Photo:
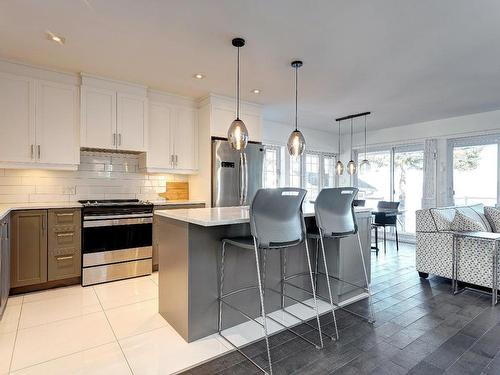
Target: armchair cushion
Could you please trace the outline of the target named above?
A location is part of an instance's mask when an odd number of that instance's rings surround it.
[[[488,231],[483,222],[481,221],[475,220],[461,211],[457,210],[454,218],[451,224],[450,229],[453,231],[461,232],[470,231],[478,231],[483,232]]]
[[[493,232],[500,233],[500,209],[495,207],[485,207],[484,210],[485,211],[485,215],[491,226]]]

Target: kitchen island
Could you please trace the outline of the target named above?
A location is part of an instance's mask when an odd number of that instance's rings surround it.
[[[168,322],[188,343],[217,332],[219,263],[222,238],[244,236],[250,235],[249,214],[248,207],[221,207],[213,208],[183,209],[167,211],[161,210],[154,212],[158,220],[159,254],[159,312]],[[348,238],[326,240],[325,244],[330,273],[357,285],[364,285],[364,276],[356,237],[352,236]],[[226,251],[225,276],[225,292],[247,286],[256,284],[255,252],[227,246]],[[370,208],[356,208],[356,214],[368,275],[370,274]],[[344,283],[332,282],[333,296],[336,303],[343,303],[367,297],[363,290]],[[259,316],[260,312],[258,293],[251,291],[230,297],[231,302],[253,317]],[[266,287],[280,290],[280,251],[272,251],[268,252],[266,275]],[[303,245],[287,249],[287,275],[306,272],[307,264]],[[243,323],[247,320],[238,312],[225,308],[224,313],[224,329]],[[280,310],[281,297],[276,294],[266,293],[266,312]],[[315,228],[314,207],[310,204],[304,204],[304,216],[308,230]],[[285,293],[304,302],[312,297],[298,288],[287,286]],[[310,290],[309,276],[294,278],[294,284]],[[318,276],[318,294],[327,297],[326,286],[323,275]],[[310,250],[313,266],[315,262],[316,241],[309,241]],[[294,305],[294,301],[287,298],[286,306]],[[318,268],[322,271],[321,261]]]

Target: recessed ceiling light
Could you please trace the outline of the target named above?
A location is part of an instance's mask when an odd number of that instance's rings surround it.
[[[50,31],[46,31],[47,39],[48,39],[61,45],[63,45],[65,42],[65,38],[54,33]]]
[[[261,92],[261,90],[259,89],[253,89],[251,92],[255,94],[260,94]]]
[[[201,79],[205,78],[205,75],[201,74],[202,73],[198,73],[193,76],[193,77],[197,79]]]

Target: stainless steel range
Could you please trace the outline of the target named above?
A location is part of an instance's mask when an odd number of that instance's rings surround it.
[[[153,203],[135,200],[105,200],[79,201],[83,205],[82,212],[82,286],[91,285],[116,280],[152,274],[152,233]]]

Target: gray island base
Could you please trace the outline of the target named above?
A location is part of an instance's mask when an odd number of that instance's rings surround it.
[[[248,207],[225,207],[223,208],[205,208],[156,211],[158,221],[159,257],[159,312],[174,329],[189,343],[217,332],[219,264],[221,253],[221,239],[227,237],[248,236],[250,232]],[[364,276],[356,237],[352,236],[348,238],[327,240],[325,244],[330,274],[356,285],[364,286]],[[225,292],[257,284],[254,252],[227,246],[226,255],[224,288]],[[254,318],[260,315],[259,298],[256,289],[229,297],[229,302]],[[368,272],[370,276],[370,210],[362,208],[355,211]],[[304,245],[288,248],[286,264],[287,275],[307,272],[307,264]],[[280,291],[280,252],[276,250],[268,250],[266,273],[266,286]],[[346,283],[332,281],[333,297],[336,303],[342,303],[367,297],[364,291]],[[224,329],[234,326],[247,321],[241,314],[226,306],[224,310]],[[267,313],[281,309],[281,300],[279,294],[267,292],[265,296]],[[286,286],[285,293],[301,301],[309,300],[312,296],[297,288]],[[304,216],[308,230],[316,227],[313,206],[307,205],[304,209]],[[318,274],[318,294],[326,300],[328,295],[324,275]],[[311,290],[308,276],[294,278],[292,282],[301,287]],[[309,241],[313,268],[315,263],[316,241]],[[286,307],[297,303],[293,300],[286,299]],[[319,261],[319,273],[324,271]]]

